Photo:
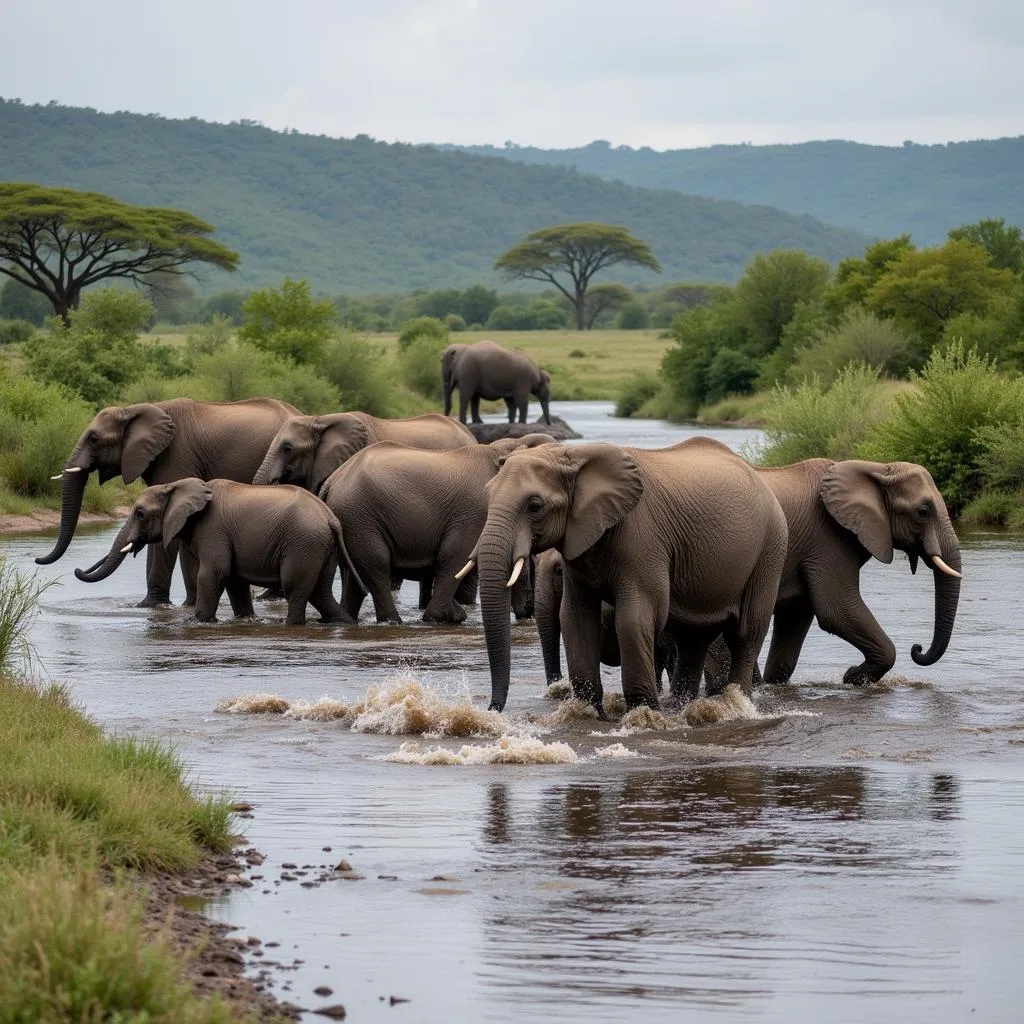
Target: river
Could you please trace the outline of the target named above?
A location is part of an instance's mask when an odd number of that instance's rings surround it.
[[[169,739],[186,758],[198,783],[254,805],[246,839],[267,856],[252,886],[210,909],[245,933],[281,943],[265,950],[277,992],[306,1008],[342,1001],[351,1020],[468,1021],[777,1020],[791,1022],[1018,1020],[1024,986],[1019,964],[1024,943],[1024,621],[1020,606],[1024,538],[996,530],[962,532],[964,583],[956,630],[947,657],[929,669],[912,664],[909,649],[931,638],[931,574],[911,576],[905,556],[865,567],[862,592],[898,646],[898,665],[884,684],[855,692],[840,683],[857,652],[813,627],[793,681],[714,725],[645,729],[598,722],[547,698],[535,626],[515,624],[511,693],[504,720],[466,709],[486,707],[489,680],[478,608],[461,627],[429,626],[417,621],[415,586],[405,584],[399,606],[409,625],[285,628],[283,605],[264,606],[265,619],[234,625],[224,604],[218,625],[188,623],[183,609],[140,610],[145,558],[129,560],[104,584],[82,585],[70,572],[106,552],[117,527],[81,528],[64,560],[39,572],[61,583],[47,592],[32,635],[45,674],[67,682],[88,713],[109,728]],[[660,447],[697,432],[665,423],[611,419],[609,403],[552,403],[552,409],[590,439]],[[499,736],[443,738],[391,734],[461,717]],[[44,536],[15,535],[0,541],[16,565],[27,569],[52,543]],[[235,697],[274,694],[288,715],[228,713]],[[757,439],[756,431],[704,430],[734,447]],[[355,870],[349,878],[321,880],[341,857]],[[618,693],[617,670],[605,670],[606,690]]]

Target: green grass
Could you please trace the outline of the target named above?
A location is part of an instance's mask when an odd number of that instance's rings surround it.
[[[17,572],[0,555],[0,994],[0,1023],[123,1021],[210,1024],[236,1019],[223,1001],[198,998],[184,974],[184,963],[165,927],[156,934],[144,923],[145,893],[133,878],[135,871],[180,871],[196,865],[207,851],[227,851],[232,845],[230,804],[222,797],[200,796],[186,783],[184,766],[175,753],[156,741],[107,736],[74,706],[65,687],[33,685],[14,676],[27,648],[27,632],[41,588],[34,579]]]

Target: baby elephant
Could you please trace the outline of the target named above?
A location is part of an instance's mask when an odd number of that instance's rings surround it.
[[[262,487],[221,479],[206,481],[193,477],[150,487],[141,494],[107,555],[87,570],[75,569],[77,579],[93,583],[110,577],[130,550],[135,555],[148,544],[162,543],[165,547],[177,539],[198,564],[196,620],[212,622],[225,587],[236,619],[254,615],[249,584],[281,588],[288,603],[287,625],[303,625],[308,601],[327,623],[352,622],[332,593],[332,584],[340,559],[350,566],[339,522],[327,506],[310,492],[295,486]]]

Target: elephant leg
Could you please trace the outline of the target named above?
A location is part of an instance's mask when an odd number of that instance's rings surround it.
[[[718,695],[723,691],[728,681],[731,664],[731,656],[727,645],[720,633],[714,639],[707,649],[704,671],[705,691],[708,696]]]
[[[209,622],[216,621],[216,612],[228,578],[228,571],[213,565],[200,565],[197,577],[197,597],[195,611],[196,620],[202,622]]]
[[[390,588],[393,593],[399,592],[404,581],[401,576],[390,576]]]
[[[574,696],[590,703],[597,709],[600,717],[605,718],[603,706],[603,690],[600,673],[601,602],[599,597],[573,585],[567,572],[565,576],[563,595],[560,613],[560,623],[569,676]]]
[[[235,619],[255,618],[252,596],[252,591],[250,583],[234,575],[226,581],[227,592]],[[182,547],[182,556],[186,550]]]
[[[654,663],[656,687],[659,694],[663,691],[663,674],[667,673],[670,679],[674,670],[676,651],[675,641],[667,630],[663,630],[655,640],[654,655]]]
[[[428,575],[419,580],[419,593],[418,606],[420,610],[425,610],[429,605],[434,587],[434,578]]]
[[[342,605],[344,610],[354,623],[358,620],[359,614],[367,593],[359,584],[347,566],[342,571]]]
[[[472,423],[479,424],[483,423],[480,413],[480,403],[481,399],[479,394],[473,394],[471,401]]]
[[[331,558],[323,567],[309,596],[308,601],[320,615],[321,621],[327,623],[350,623],[354,620],[336,599],[334,595],[333,584],[337,566],[335,558]]]
[[[844,683],[859,686],[876,681],[886,674],[896,662],[896,651],[894,645],[863,601],[856,583],[845,582],[841,590],[832,582],[812,576],[808,579],[812,606],[816,611],[821,628],[860,649],[864,659],[860,665],[850,667],[844,675]]]
[[[776,607],[771,641],[763,681],[770,685],[784,684],[789,681],[796,667],[801,650],[814,617],[813,610],[806,599],[802,596]]]
[[[643,599],[643,595],[635,595],[625,601],[618,601],[615,607],[615,629],[621,661],[622,692],[628,710],[645,705],[654,709],[659,708],[654,669],[654,647],[656,635],[660,632],[661,620],[658,609],[652,601]]]
[[[196,601],[196,592],[198,569],[198,561],[185,545],[179,545],[179,563],[186,593],[182,606],[189,607],[195,606]]]
[[[304,625],[306,621],[306,607],[315,585],[317,578],[311,578],[307,555],[295,552],[287,555],[281,560],[280,571],[281,584],[288,604],[288,610],[285,625]]]
[[[460,406],[459,407],[459,419],[461,423],[466,424],[467,420],[467,410],[469,407],[471,396],[466,389],[460,386],[459,397]]]
[[[721,631],[720,625],[711,627],[673,627],[671,633],[675,648],[675,660],[670,682],[670,694],[681,702],[686,702],[698,696],[709,647]]]
[[[615,607],[603,602],[601,614],[601,648],[600,659],[602,664],[611,667],[621,667],[621,654],[616,629]]]
[[[389,585],[392,574],[391,559],[389,549],[381,536],[367,537],[365,542],[360,548],[357,555],[353,555],[354,567],[368,587],[374,604],[377,622],[402,622]]]
[[[535,617],[541,648],[546,680],[548,684],[562,679],[561,656],[561,638],[559,618],[560,611],[561,591],[551,580],[550,569],[539,574],[535,598]]]
[[[147,548],[147,593],[144,599],[139,602],[137,607],[153,607],[170,604],[170,589],[173,570],[179,547],[179,541],[173,541],[166,547],[159,543],[149,544]]]
[[[284,600],[284,594],[280,587],[275,586],[271,586],[264,589],[260,594],[256,595],[256,600],[261,601]]]
[[[423,614],[423,621],[451,622],[460,623],[466,619],[466,612],[454,599],[459,582],[454,576],[468,560],[469,553],[465,540],[456,535],[447,535],[442,541],[436,557],[433,594]]]
[[[528,413],[529,395],[526,399],[518,402],[519,423],[523,424],[527,423]]]
[[[511,607],[517,623],[534,618],[535,606],[535,558],[531,555],[526,561],[523,571],[511,591]]]
[[[508,416],[508,420],[510,424],[514,423],[516,414],[516,403],[514,399],[506,398],[504,400],[506,404]]]
[[[462,605],[475,605],[477,602],[479,582],[479,577],[478,573],[475,569],[461,579],[455,593],[455,600]]]

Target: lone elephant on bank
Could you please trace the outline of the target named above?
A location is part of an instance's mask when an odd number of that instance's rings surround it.
[[[490,401],[502,399],[506,402],[510,424],[515,422],[517,409],[520,423],[526,423],[530,395],[535,395],[542,407],[544,423],[549,424],[550,376],[523,352],[506,348],[490,340],[482,340],[470,345],[456,344],[448,346],[442,355],[442,377],[444,386],[445,416],[451,415],[453,389],[458,388],[460,395],[459,421],[466,423],[467,408],[471,407],[472,423],[483,423],[478,410],[481,399]]]
[[[98,412],[80,437],[63,468],[61,518],[58,540],[50,554],[35,559],[38,564],[52,564],[65,554],[76,529],[87,479],[94,469],[101,484],[120,475],[126,484],[140,477],[147,485],[166,484],[188,477],[251,482],[275,434],[288,417],[300,414],[294,406],[272,398],[259,397],[236,402],[204,402],[185,398],[107,408]],[[170,585],[179,546],[175,540],[167,545],[151,545],[147,555],[147,594],[139,604],[140,608],[170,603]],[[186,606],[196,603],[196,567],[185,554],[181,561],[186,590]]]

